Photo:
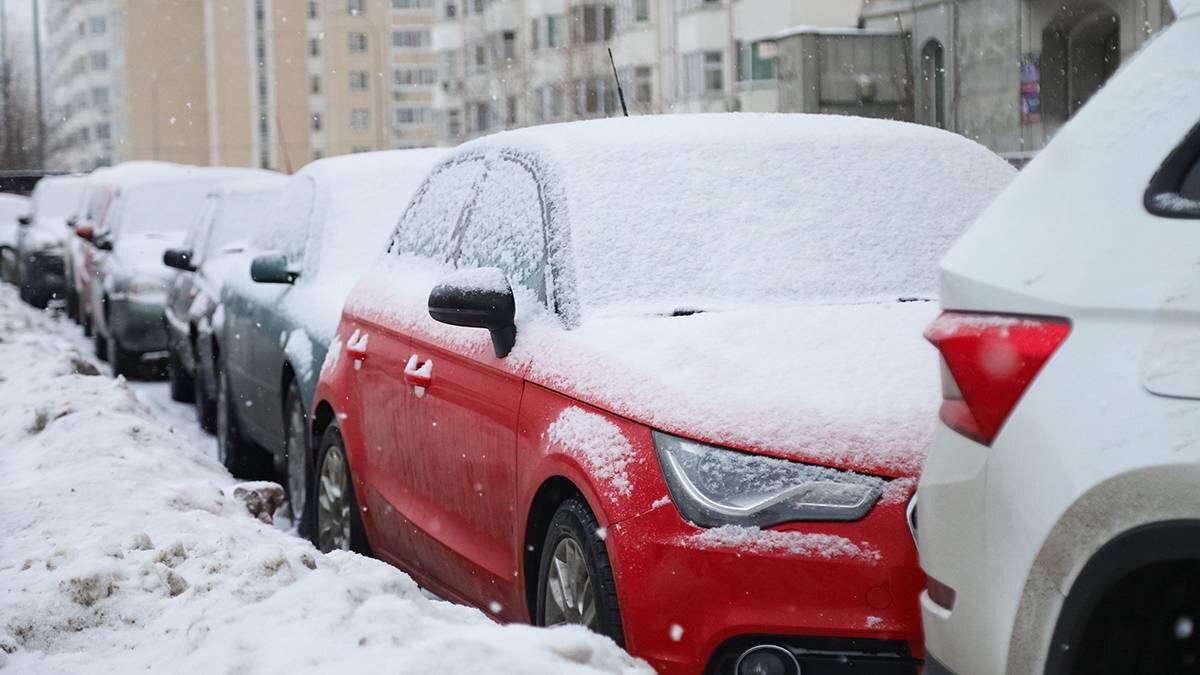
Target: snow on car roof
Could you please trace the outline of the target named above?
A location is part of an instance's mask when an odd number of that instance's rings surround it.
[[[573,275],[574,288],[558,299],[569,319],[587,315],[668,312],[682,307],[708,309],[779,302],[865,302],[936,294],[936,261],[968,223],[1014,177],[1014,169],[987,149],[958,135],[920,125],[843,116],[750,113],[648,116],[566,123],[508,131],[464,144],[459,153],[515,150],[538,158],[550,182],[559,229],[569,222],[569,262],[562,263]]]
[[[87,176],[82,175],[48,176],[38,182],[31,196],[34,214],[39,220],[46,219],[64,219],[75,213],[81,195],[86,188]]]

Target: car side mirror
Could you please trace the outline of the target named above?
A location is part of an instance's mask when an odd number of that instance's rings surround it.
[[[114,247],[114,244],[109,233],[98,235],[94,235],[91,239],[93,246],[102,251],[112,251]]]
[[[78,225],[80,220],[78,215],[72,215],[66,219],[65,223],[68,228],[73,229]]]
[[[288,258],[282,254],[271,253],[260,255],[254,258],[251,264],[250,274],[253,281],[260,283],[294,284],[299,275],[297,271],[290,268]]]
[[[33,216],[30,214],[25,214],[18,217],[17,220],[18,224],[23,227],[26,227],[31,225],[33,221]]]
[[[167,249],[163,255],[163,263],[167,266],[179,270],[187,272],[194,272],[196,269],[192,262],[192,251],[184,249]]]
[[[497,358],[505,358],[513,349],[516,337],[515,314],[515,298],[511,287],[503,271],[494,267],[459,270],[448,276],[431,291],[428,302],[429,315],[435,320],[449,325],[488,329],[491,335],[494,351]]]
[[[94,240],[95,236],[94,230],[91,226],[84,225],[75,228],[75,234],[79,237],[90,242]]]

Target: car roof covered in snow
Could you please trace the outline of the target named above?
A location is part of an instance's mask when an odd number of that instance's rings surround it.
[[[684,307],[714,308],[778,302],[851,302],[895,299],[901,296],[935,297],[937,260],[969,222],[1015,175],[1014,169],[986,148],[961,136],[926,126],[891,121],[828,115],[744,113],[645,116],[555,124],[503,132],[464,144],[456,154],[518,151],[539,166],[552,203],[550,228],[570,231],[551,238],[551,268],[568,270],[573,279],[555,278],[559,305],[567,317],[625,312],[632,302],[654,312]]]

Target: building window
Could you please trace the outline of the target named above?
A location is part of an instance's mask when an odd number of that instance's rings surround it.
[[[310,90],[311,94],[315,95],[319,95],[321,93],[322,85],[322,81],[320,75],[311,75],[310,78]]]
[[[314,38],[309,39],[309,52],[311,57],[316,57],[320,56],[321,51],[320,46],[320,38]]]
[[[649,66],[638,66],[634,69],[633,86],[633,97],[635,103],[645,106],[649,106],[652,102],[652,68]]]
[[[470,125],[470,130],[474,132],[485,132],[492,128],[492,112],[490,103],[485,101],[473,102],[468,104],[468,122]]]
[[[445,81],[457,78],[459,74],[459,59],[457,50],[443,50],[438,53],[438,79]]]
[[[88,21],[89,25],[89,29],[92,34],[104,34],[107,30],[107,21],[105,17],[102,16],[90,17]]]
[[[591,43],[608,41],[613,36],[614,13],[612,6],[593,3],[572,7],[572,21],[577,42]]]
[[[391,0],[391,7],[398,10],[417,9],[428,9],[433,7],[433,0]]]
[[[111,140],[111,125],[107,123],[101,123],[96,126],[95,135],[98,140]]]
[[[347,0],[347,11],[350,15],[355,16],[365,15],[366,11],[366,0]]]
[[[611,76],[609,77],[599,77],[577,80],[575,84],[576,92],[576,114],[582,116],[591,116],[601,114],[613,114],[617,109],[618,105],[615,87],[611,83]]]
[[[650,0],[634,0],[634,20],[637,22],[645,22],[650,20]]]
[[[485,45],[477,45],[471,50],[472,58],[471,65],[473,71],[485,71],[488,66],[488,51]]]
[[[448,20],[452,20],[456,18],[457,14],[457,4],[456,0],[445,0],[443,8],[443,17]]]
[[[944,51],[942,44],[936,40],[929,40],[922,51],[921,75],[922,79],[921,86],[923,112],[927,123],[940,128],[946,128],[945,109],[945,74]]]
[[[93,104],[100,106],[109,104],[110,100],[110,92],[108,88],[98,87],[92,89],[92,98]]]
[[[394,110],[395,126],[421,125],[428,124],[432,119],[432,109],[424,107],[399,107]]]
[[[366,92],[369,88],[369,75],[367,71],[361,71],[358,70],[349,72],[350,92]]]
[[[518,100],[516,96],[508,96],[506,102],[506,124],[510,127],[516,126],[519,112],[518,105]]]
[[[307,5],[307,15],[309,19],[317,19],[319,15],[319,0],[308,0]]]
[[[563,17],[558,15],[549,15],[534,18],[531,22],[531,49],[536,50],[543,48],[555,48],[563,46],[562,31]]]
[[[109,61],[107,53],[103,52],[93,52],[90,56],[91,70],[107,70],[109,65]]]
[[[366,33],[360,32],[352,32],[348,34],[349,46],[350,53],[365,53],[368,49],[368,37]]]
[[[461,126],[461,112],[457,109],[447,110],[446,121],[446,132],[448,137],[452,138],[456,138],[460,136],[462,131]]]
[[[504,58],[508,60],[516,59],[516,33],[513,31],[504,31],[501,35],[501,39],[503,47]]]
[[[683,83],[685,95],[692,96],[719,93],[723,92],[723,81],[722,52],[718,50],[694,52],[684,55],[684,71]]]
[[[351,111],[351,129],[361,131],[369,129],[370,125],[370,112],[368,109],[356,108]]]
[[[321,131],[323,127],[322,121],[322,117],[321,113],[317,112],[313,112],[311,116],[312,124],[311,123],[312,131],[317,132]]]
[[[392,32],[392,44],[394,48],[412,49],[429,47],[430,43],[430,32],[427,30],[403,30]]]
[[[394,69],[394,84],[398,87],[405,87],[428,86],[434,84],[437,78],[435,69],[430,67],[408,67]]]
[[[704,8],[720,6],[722,4],[721,0],[679,0],[679,11],[689,11]]]
[[[762,42],[747,44],[739,42],[737,47],[736,77],[738,82],[751,81],[775,80],[776,76],[776,62],[773,56],[765,59],[763,55],[764,50]]]

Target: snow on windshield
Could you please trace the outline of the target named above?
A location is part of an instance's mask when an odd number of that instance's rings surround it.
[[[174,182],[150,182],[134,186],[129,191],[119,215],[117,228],[122,236],[155,233],[185,233],[202,208],[204,200],[211,188],[211,180],[188,180]]]
[[[741,114],[618,118],[505,132],[469,145],[515,147],[553,158],[549,163],[563,189],[569,231],[569,262],[576,279],[573,301],[579,314],[617,314],[754,305],[775,302],[853,302],[936,295],[937,260],[969,222],[1011,179],[1015,170],[983,147],[947,132],[910,124],[836,116]]]
[[[75,214],[82,194],[87,184],[87,178],[70,176],[68,177],[51,177],[45,178],[39,182],[32,195],[34,212],[39,220],[44,219],[65,219]]]

